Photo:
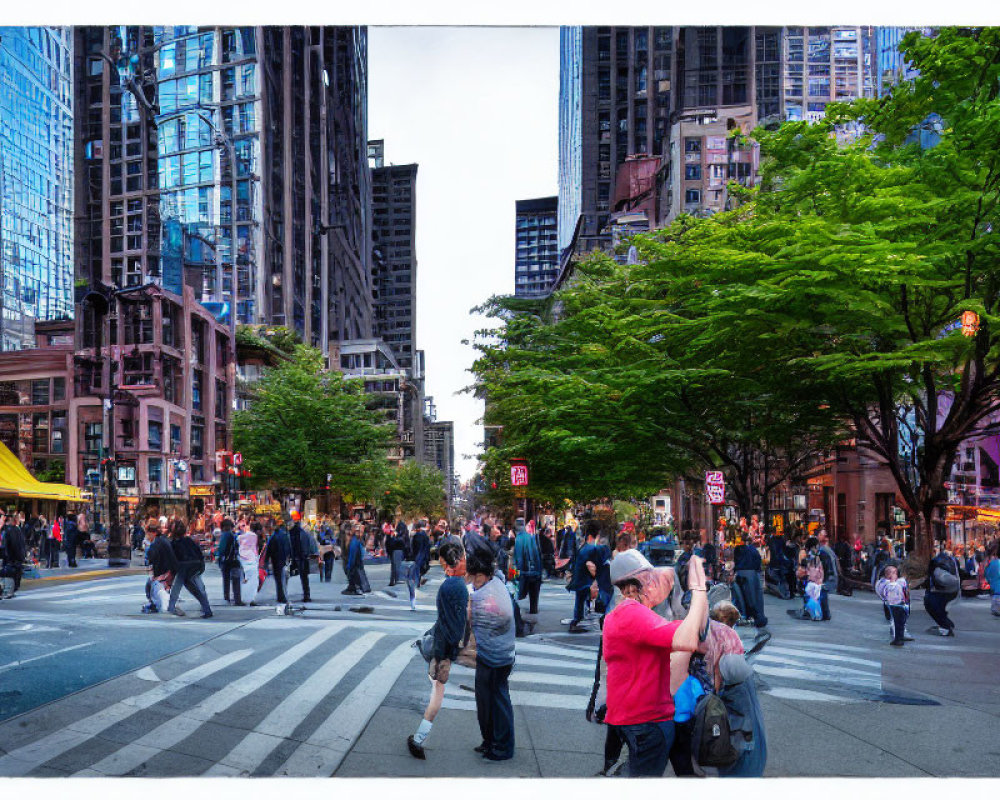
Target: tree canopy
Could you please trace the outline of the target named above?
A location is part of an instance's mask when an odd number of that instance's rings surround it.
[[[882,98],[832,106],[821,123],[791,122],[752,134],[761,147],[761,185],[752,191],[731,187],[737,208],[703,220],[680,216],[669,228],[635,238],[641,264],[621,265],[599,255],[580,265],[574,282],[549,301],[492,300],[486,308],[502,325],[478,336],[477,389],[487,400],[487,423],[503,425],[503,446],[487,455],[487,462],[528,457],[540,492],[579,498],[644,491],[700,466],[717,465],[728,470],[741,507],[779,478],[803,466],[810,455],[848,435],[889,463],[904,502],[919,515],[918,550],[928,550],[934,509],[948,499],[944,485],[961,442],[984,428],[998,407],[997,303],[999,291],[997,207],[1000,189],[1000,31],[945,28],[932,39],[911,33],[904,42],[906,56],[920,74]],[[979,314],[976,336],[963,336],[956,324],[965,310]]]
[[[346,379],[337,371],[322,371],[322,355],[315,349],[299,345],[294,348],[291,360],[265,370],[262,379],[254,386],[254,399],[249,409],[235,413],[233,423],[235,448],[240,451],[255,483],[282,489],[317,490],[329,484],[332,489],[355,500],[374,500],[384,482],[387,468],[385,453],[392,432],[391,426],[383,424],[379,414],[366,408],[362,385]]]
[[[446,498],[444,485],[445,477],[440,471],[432,467],[413,461],[406,461],[390,469],[387,473],[387,481],[378,505],[386,517],[398,515],[408,519],[419,517],[438,517],[444,515]]]

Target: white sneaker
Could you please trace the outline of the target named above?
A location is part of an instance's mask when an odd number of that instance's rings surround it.
[[[908,628],[904,627],[903,640],[906,641],[913,641],[915,640],[908,630]]]

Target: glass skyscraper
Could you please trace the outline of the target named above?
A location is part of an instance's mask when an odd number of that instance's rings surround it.
[[[0,225],[0,268],[3,276],[2,295],[3,317],[0,332],[0,347],[5,350],[34,346],[33,321],[71,318],[73,309],[73,196],[72,35],[68,28],[4,27],[0,29]]]
[[[582,84],[583,28],[577,26],[560,28],[560,75],[558,131],[559,163],[558,186],[558,248],[560,252],[570,244],[582,209]]]

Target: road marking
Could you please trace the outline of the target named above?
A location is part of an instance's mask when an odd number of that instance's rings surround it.
[[[515,646],[516,652],[537,653],[543,655],[555,655],[580,660],[588,661],[592,665],[596,663],[597,648],[563,648],[552,645],[537,644],[535,643],[517,642]]]
[[[247,675],[234,680],[192,708],[182,712],[132,743],[123,747],[90,767],[75,773],[77,777],[88,776],[121,775],[134,769],[161,752],[169,749],[193,734],[206,722],[212,721],[214,716],[223,712],[240,700],[244,699],[343,629],[342,625],[332,624],[327,628],[319,631]]]
[[[778,653],[793,656],[816,658],[823,660],[839,661],[878,668],[882,666],[881,662],[856,657],[824,652],[806,645],[794,648],[774,644],[772,640],[765,648],[764,652],[768,654]]]
[[[787,668],[767,666],[758,664],[754,666],[756,672],[762,675],[806,681],[814,683],[819,681],[840,683],[852,686],[862,686],[881,689],[881,676],[848,676],[838,674],[836,670],[821,670],[807,667],[801,668],[791,667]]]
[[[102,581],[97,585],[85,588],[76,588],[68,590],[62,589],[47,589],[33,590],[26,594],[26,599],[39,600],[46,600],[65,597],[77,597],[84,594],[103,592],[120,587],[125,588],[125,584],[118,583],[117,581]],[[144,584],[144,582],[135,582],[132,586],[137,586],[141,588]]]
[[[782,699],[827,702],[848,703],[863,702],[862,698],[826,694],[818,691],[788,687],[779,687],[775,688],[762,690],[766,694],[771,695]]]
[[[335,772],[389,692],[402,672],[417,652],[410,642],[398,646],[352,691],[306,741],[298,747],[274,775],[329,777]]]
[[[110,727],[167,698],[178,691],[230,666],[252,654],[251,650],[246,649],[227,654],[215,660],[199,666],[146,692],[120,701],[94,714],[0,757],[0,775],[11,777],[22,776],[39,766],[88,741]]]
[[[588,695],[593,685],[593,677],[586,677],[526,671],[518,671],[515,667],[508,679],[510,683],[550,684],[568,689],[581,688]],[[476,669],[457,664],[453,664],[451,671],[458,676],[474,675]]]
[[[0,665],[0,672],[19,667],[25,664],[67,652],[76,650],[96,644],[92,641],[71,646],[44,654],[21,660],[8,663],[4,665]]]
[[[582,712],[586,707],[589,694],[566,694],[550,692],[539,692],[515,690],[510,690],[512,706],[533,707],[566,710],[578,710]],[[475,705],[472,693],[453,687],[450,683],[445,686],[445,696],[443,704],[450,708],[475,710]],[[471,702],[471,707],[465,705]]]
[[[873,669],[880,670],[882,666],[881,662],[845,657],[835,659],[837,663],[825,663],[826,657],[820,653],[803,649],[771,648],[765,646],[764,650],[756,656],[758,660],[789,661],[796,662],[801,659],[809,665],[815,665],[829,669],[836,669],[849,672],[853,670],[840,662],[846,662],[856,666],[864,667],[863,672],[869,672]]]
[[[141,669],[135,673],[135,677],[145,681],[158,682],[161,680],[156,674],[152,667],[146,667]]]
[[[527,655],[521,655],[519,652],[516,656],[516,668],[522,666],[531,666],[550,667],[578,671],[593,676],[595,669],[595,663],[586,663],[568,662],[555,659],[543,658]]]
[[[292,736],[296,728],[343,678],[372,648],[385,634],[372,632],[359,638],[328,661],[286,698],[262,721],[224,757],[213,767],[206,771],[202,776],[225,775],[251,775],[282,741]]]

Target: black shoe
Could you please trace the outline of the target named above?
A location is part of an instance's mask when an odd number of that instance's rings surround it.
[[[356,593],[356,591],[348,588],[343,589],[340,593],[345,595],[354,594]]]
[[[482,755],[483,759],[486,760],[496,762],[509,760],[514,757],[512,755],[506,756],[497,754],[495,751],[487,750]]]
[[[211,618],[215,615],[210,611],[209,612],[203,613],[201,616],[202,619],[206,619]]]
[[[484,742],[478,746],[474,748],[474,751],[480,754],[484,754],[490,747]]]
[[[587,629],[575,623],[571,623],[567,632],[576,634],[589,632]]]
[[[303,597],[302,602],[305,603],[312,602],[310,597],[306,596],[308,597]]]
[[[902,641],[898,641],[894,640],[890,642],[890,645],[900,647],[904,646],[904,642]]]
[[[411,755],[416,758],[422,760],[426,760],[425,752],[423,747],[415,741],[414,736],[410,735],[407,740],[408,749]]]
[[[232,605],[239,606],[246,606],[247,604],[243,602],[238,602],[240,601],[236,602]]]

